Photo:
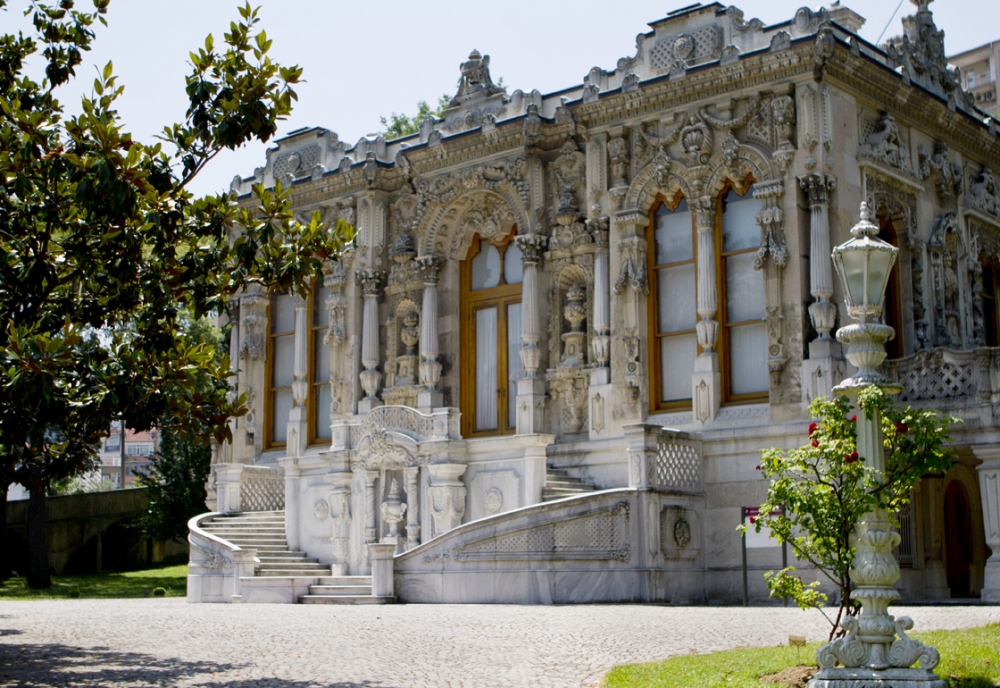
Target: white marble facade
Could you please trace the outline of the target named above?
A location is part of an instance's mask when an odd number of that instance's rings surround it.
[[[548,469],[559,469],[602,490],[633,488],[627,495],[594,497],[593,509],[647,510],[627,523],[655,524],[631,541],[630,559],[606,542],[591,584],[556,586],[560,565],[523,555],[515,569],[542,572],[510,584],[524,594],[463,594],[470,601],[568,602],[595,599],[592,586],[656,592],[629,598],[735,602],[740,598],[740,507],[759,504],[767,488],[755,470],[760,448],[801,444],[809,399],[826,393],[850,371],[833,334],[847,319],[828,256],[845,239],[866,199],[901,252],[886,318],[899,331],[886,371],[904,386],[903,401],[946,408],[967,421],[953,432],[959,461],[949,475],[922,483],[901,525],[904,596],[1000,595],[1000,520],[996,491],[1000,351],[997,347],[1000,196],[991,169],[1000,167],[996,126],[971,104],[945,65],[942,39],[924,0],[907,26],[910,35],[879,50],[856,36],[864,18],[847,8],[800,10],[786,22],[768,25],[715,3],[688,8],[652,23],[614,68],[592,68],[581,84],[553,95],[499,88],[490,78],[489,57],[474,52],[462,63],[460,89],[442,119],[426,119],[417,133],[394,141],[366,137],[351,145],[322,127],[298,131],[279,141],[253,176],[233,179],[232,192],[247,200],[254,184],[291,186],[296,211],[356,225],[356,243],[307,299],[253,292],[242,295],[232,344],[239,390],[249,394],[252,413],[234,422],[234,444],[218,451],[210,493],[221,511],[250,509],[230,464],[283,469],[288,543],[348,575],[369,572],[368,543],[396,544],[398,594],[435,601],[448,574],[466,576],[455,589],[476,590],[497,561],[467,569],[441,552],[467,550],[488,534],[500,548],[500,529],[536,524],[542,537],[559,538],[558,518],[583,518],[572,507],[540,506]],[[781,564],[778,548],[750,550],[752,599],[767,595],[759,573]],[[430,542],[475,520],[446,550]],[[635,579],[636,567],[677,573]],[[687,439],[664,439],[663,425]]]

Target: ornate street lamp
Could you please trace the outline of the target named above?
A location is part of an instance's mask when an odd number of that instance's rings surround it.
[[[855,556],[850,571],[850,578],[855,587],[850,596],[862,605],[861,616],[848,618],[841,624],[847,635],[821,647],[816,656],[820,670],[809,683],[809,688],[854,688],[871,685],[942,688],[947,685],[932,671],[939,661],[938,650],[906,636],[913,623],[908,617],[895,618],[887,612],[890,603],[901,597],[892,585],[900,578],[900,568],[891,550],[901,541],[885,509],[875,509],[862,517],[856,528]],[[892,327],[874,321],[881,316],[888,279],[899,250],[877,238],[878,231],[866,203],[861,203],[861,221],[851,231],[852,239],[833,250],[832,259],[843,284],[849,315],[859,322],[838,329],[837,339],[848,346],[846,357],[859,371],[834,388],[833,392],[854,398],[866,387],[876,385],[887,394],[897,394],[902,390],[876,370],[886,357],[884,343],[895,335]],[[867,412],[857,414],[857,450],[874,472],[877,481],[885,474],[884,447],[879,413],[876,409],[870,419]],[[910,668],[919,660],[921,669]]]

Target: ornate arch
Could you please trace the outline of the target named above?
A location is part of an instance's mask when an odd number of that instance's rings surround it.
[[[489,220],[487,209],[504,215],[502,233],[509,233],[512,226],[516,225],[526,230],[531,227],[528,205],[528,186],[526,180],[527,162],[524,157],[511,161],[501,161],[488,165],[482,165],[417,183],[419,202],[415,225],[420,244],[420,253],[444,255],[448,258],[460,258],[462,246],[468,247],[463,217],[478,203],[492,204],[492,208],[480,207],[477,212],[484,213],[482,220]]]
[[[709,164],[711,170],[706,179],[703,188],[703,193],[711,197],[718,196],[726,186],[727,182],[732,182],[738,185],[750,174],[757,184],[778,178],[768,158],[762,151],[752,144],[742,144],[730,148],[725,145],[712,155]]]
[[[417,444],[416,440],[401,432],[382,428],[378,428],[362,438],[356,458],[351,462],[353,470],[376,470],[408,467],[421,465]]]
[[[692,189],[688,179],[690,175],[687,167],[678,161],[667,161],[666,167],[655,159],[633,178],[624,198],[623,207],[627,209],[648,213],[658,195],[675,195],[678,191],[688,199],[692,198]]]

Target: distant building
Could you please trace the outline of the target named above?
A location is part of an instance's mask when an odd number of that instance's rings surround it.
[[[149,431],[137,432],[126,430],[125,441],[126,464],[125,487],[134,485],[136,473],[146,470],[150,464],[151,457],[159,449],[160,432],[155,429]],[[102,440],[100,455],[100,479],[107,478],[117,486],[121,485],[121,455],[120,444],[121,436],[120,431],[117,427],[112,429],[111,434]]]
[[[994,41],[950,57],[948,62],[959,69],[961,74],[960,82],[963,88],[974,96],[977,106],[994,116],[1000,118],[1000,103],[997,96],[997,64],[1000,59],[1000,41]]]

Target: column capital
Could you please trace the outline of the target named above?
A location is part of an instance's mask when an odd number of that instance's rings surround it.
[[[696,229],[698,233],[714,233],[716,225],[716,215],[717,207],[715,202],[709,197],[702,197],[689,204],[694,215]]]
[[[805,193],[810,205],[810,206],[823,205],[829,205],[830,194],[836,187],[836,178],[832,176],[813,173],[798,177],[799,184]]]
[[[425,286],[434,286],[438,283],[439,277],[439,272],[444,263],[444,259],[438,255],[428,254],[429,255],[418,256],[415,260],[420,277]]]
[[[522,261],[525,266],[529,265],[533,265],[537,266],[541,260],[542,254],[546,248],[548,243],[548,238],[540,234],[524,234],[515,236],[515,243],[522,253]]]
[[[378,296],[381,289],[385,282],[386,277],[386,273],[383,269],[366,268],[357,270],[357,278],[362,287],[365,296]]]

